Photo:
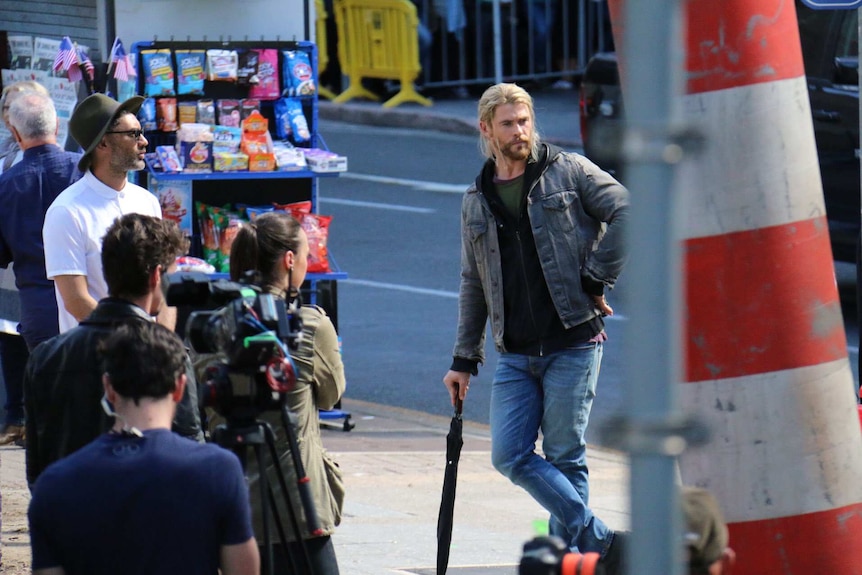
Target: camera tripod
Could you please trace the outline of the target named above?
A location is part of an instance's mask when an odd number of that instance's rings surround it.
[[[213,432],[212,437],[215,443],[236,453],[245,471],[247,467],[248,450],[253,450],[259,471],[259,485],[261,500],[261,515],[263,530],[263,546],[266,551],[262,558],[262,575],[274,575],[273,541],[270,523],[271,518],[274,522],[292,573],[305,573],[315,575],[308,549],[301,532],[295,509],[291,501],[285,477],[276,448],[274,431],[268,422],[257,419],[228,419],[227,423],[218,425]],[[300,499],[309,532],[313,535],[321,534],[315,509],[304,467],[302,463],[294,429],[295,417],[286,404],[281,404],[282,424],[286,435],[296,476]],[[269,481],[267,463],[271,463],[275,469],[279,486],[286,500],[286,505],[296,539],[302,550],[302,557],[296,558],[289,550],[281,515],[273,495],[273,489]],[[304,572],[300,570],[298,560],[305,568]]]

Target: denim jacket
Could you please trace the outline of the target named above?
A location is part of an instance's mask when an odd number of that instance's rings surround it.
[[[564,327],[572,328],[601,314],[581,284],[595,283],[612,288],[623,267],[625,259],[624,237],[629,205],[629,192],[610,175],[583,156],[544,144],[550,157],[535,180],[528,183],[527,211],[543,273],[555,307]],[[461,224],[462,234],[458,330],[453,354],[458,365],[459,359],[474,363],[484,363],[485,324],[490,317],[492,334],[497,352],[504,352],[503,278],[496,222],[486,198],[474,183],[466,192],[462,202]]]

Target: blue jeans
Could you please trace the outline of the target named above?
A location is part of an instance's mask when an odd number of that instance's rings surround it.
[[[601,343],[586,343],[580,346],[541,357],[504,353],[500,357],[492,385],[490,418],[492,439],[492,463],[497,470],[524,489],[551,514],[551,534],[561,536],[573,551],[606,553],[614,534],[587,506],[589,496],[585,433],[595,392],[603,349]],[[537,454],[534,447],[540,428],[543,435],[542,449],[544,458]]]

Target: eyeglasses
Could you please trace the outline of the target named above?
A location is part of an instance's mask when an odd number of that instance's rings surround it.
[[[106,131],[105,134],[123,134],[128,136],[134,139],[134,140],[138,140],[144,133],[144,131],[140,129],[135,130],[115,131]]]

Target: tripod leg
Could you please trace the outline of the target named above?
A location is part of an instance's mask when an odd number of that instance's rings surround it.
[[[308,575],[314,575],[314,570],[309,552],[298,523],[295,510],[289,499],[287,483],[280,465],[276,465],[277,475],[278,480],[287,500],[287,507],[289,511],[297,541],[302,550],[303,557]],[[265,429],[266,439],[273,461],[279,461],[276,449],[274,432],[270,426],[266,425]],[[311,516],[309,510],[304,501],[302,501],[307,523],[311,532],[311,517],[314,521],[316,526],[316,516],[312,501],[310,506]],[[285,433],[288,438],[290,451],[298,455],[298,449],[291,429],[286,428]],[[298,467],[294,466],[297,478],[306,476],[300,459]],[[300,485],[300,495],[302,499],[302,487],[308,488],[307,483]],[[296,463],[296,457],[293,462]]]
[[[274,503],[271,499],[271,487],[269,486],[266,471],[263,446],[258,443],[254,445],[255,457],[258,465],[259,473],[259,484],[261,500],[261,510],[263,529],[263,536],[265,553],[262,558],[262,575],[275,575],[273,571],[273,546],[272,537],[270,531],[269,517],[266,510]]]
[[[296,561],[289,549],[288,541],[278,507],[271,482],[269,483],[270,505],[270,512],[272,513],[281,544],[281,554],[284,556],[285,562],[290,564],[291,573],[299,573]],[[294,510],[290,502],[289,494],[285,493],[286,505],[294,529],[294,533],[299,533],[299,529]],[[276,473],[280,473],[280,465],[274,455],[270,454],[275,462]],[[275,560],[272,564],[276,565]]]
[[[305,512],[307,525],[309,532],[314,536],[319,536],[323,534],[322,530],[319,526],[318,520],[309,488],[309,479],[305,471],[295,434],[296,420],[296,415],[289,409],[287,405],[282,404],[282,420],[286,436],[288,440],[292,458],[297,475],[297,484],[302,505]]]

